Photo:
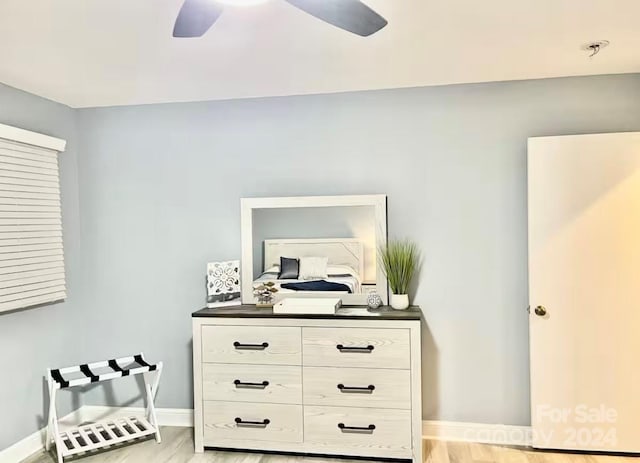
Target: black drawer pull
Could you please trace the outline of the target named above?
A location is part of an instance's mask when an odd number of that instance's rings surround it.
[[[269,419],[265,419],[261,421],[246,421],[236,416],[235,420],[236,426],[241,427],[252,427],[265,428],[270,424],[270,420]]]
[[[238,379],[234,380],[234,382],[235,388],[245,388],[264,389],[269,385],[269,381],[263,381],[259,383],[253,382],[243,382]]]
[[[371,385],[364,387],[345,386],[344,384],[338,384],[337,387],[342,393],[357,393],[372,394],[375,389],[375,385]]]
[[[338,428],[344,433],[361,433],[372,434],[376,427],[374,424],[370,424],[368,427],[347,426],[343,423],[339,423]]]
[[[374,346],[373,345],[369,345],[365,347],[361,347],[355,346],[356,347],[345,346],[341,345],[343,344],[339,344],[335,347],[341,352],[345,352],[364,353],[370,353],[374,350]]]
[[[235,349],[240,350],[263,350],[269,347],[269,345],[266,341],[260,344],[245,344],[237,341],[233,343]]]

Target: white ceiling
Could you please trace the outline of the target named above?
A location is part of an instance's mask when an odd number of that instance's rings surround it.
[[[0,82],[76,107],[119,105],[316,93],[595,74],[640,72],[640,0],[364,0],[389,21],[388,27],[365,39],[330,26],[279,0],[251,7],[229,7],[208,33],[200,39],[173,39],[172,25],[183,0],[1,0],[0,5]],[[588,41],[606,39],[612,44],[592,60],[580,48]]]

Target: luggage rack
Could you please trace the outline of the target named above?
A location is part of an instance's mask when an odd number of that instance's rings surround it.
[[[162,369],[162,361],[155,364],[148,364],[141,353],[133,356],[58,369],[47,369],[50,403],[45,447],[48,452],[52,442],[55,442],[58,463],[63,463],[66,457],[109,447],[154,435],[157,442],[162,442],[157,421],[154,402]],[[146,403],[145,417],[128,417],[111,419],[94,423],[84,424],[64,432],[59,429],[56,407],[56,394],[58,390],[91,384],[139,374],[143,375],[145,387]]]

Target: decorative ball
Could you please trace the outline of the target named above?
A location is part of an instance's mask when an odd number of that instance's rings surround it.
[[[382,304],[382,299],[379,294],[375,290],[371,290],[368,295],[367,298],[367,303],[368,307],[372,309],[376,309],[380,307]]]

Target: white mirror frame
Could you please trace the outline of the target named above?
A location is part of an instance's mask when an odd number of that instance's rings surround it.
[[[296,197],[248,198],[241,198],[241,291],[243,304],[255,304],[255,299],[253,295],[253,209],[259,209],[327,207],[374,206],[376,227],[375,236],[377,249],[387,243],[387,200],[386,195],[352,195],[350,196],[318,196]],[[388,283],[381,266],[376,265],[376,289],[384,304],[388,304]],[[367,294],[347,294],[342,296],[343,305],[366,305]]]

